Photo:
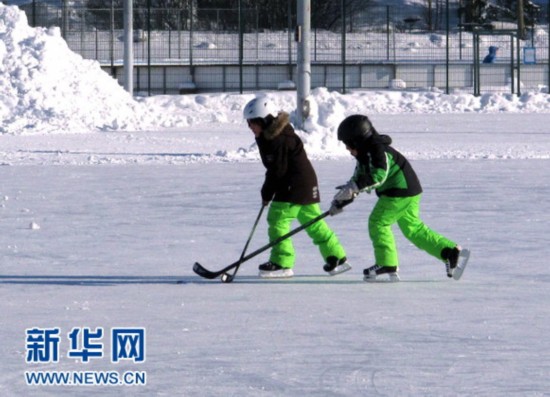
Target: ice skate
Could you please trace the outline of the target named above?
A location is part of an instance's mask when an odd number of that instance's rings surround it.
[[[468,249],[464,249],[459,246],[452,248],[447,248],[443,249],[441,255],[445,262],[447,276],[456,280],[460,279],[464,271],[470,256],[470,252]]]
[[[381,280],[392,282],[396,282],[400,281],[398,273],[398,267],[393,267],[385,266],[375,265],[369,268],[363,270],[364,277],[364,281],[370,282],[379,281],[383,281]],[[380,279],[379,276],[383,275],[388,274],[389,279]]]
[[[268,261],[268,262],[259,266],[259,276],[262,278],[291,278],[294,274],[292,268],[285,268],[275,263]]]
[[[325,271],[331,276],[343,273],[351,269],[351,265],[347,261],[346,257],[339,259],[334,256],[330,256],[327,259],[327,263],[323,267],[324,271]]]
[[[445,269],[447,272],[447,277],[452,278],[459,281],[468,263],[468,259],[470,259],[470,250],[457,246],[453,248],[444,248],[441,252],[441,256],[445,261]]]

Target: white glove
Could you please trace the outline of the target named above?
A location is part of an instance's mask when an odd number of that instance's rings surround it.
[[[359,189],[354,181],[351,180],[344,185],[336,187],[340,189],[338,193],[334,197],[333,201],[339,202],[343,202],[351,200],[355,198],[359,192]]]

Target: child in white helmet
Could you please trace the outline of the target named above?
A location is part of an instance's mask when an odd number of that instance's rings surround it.
[[[319,189],[316,174],[308,158],[301,140],[295,132],[289,120],[289,114],[285,112],[277,112],[272,102],[266,98],[255,98],[244,107],[243,115],[255,137],[262,161],[266,169],[265,179],[261,191],[263,206],[270,203],[267,217],[268,223],[268,234],[270,242],[289,232],[292,221],[296,219],[301,225],[321,214]],[[318,247],[326,263],[324,268],[331,276],[352,269],[347,262],[345,251],[337,237],[324,220],[320,220],[306,229],[307,233]],[[292,277],[295,260],[295,253],[291,239],[287,238],[272,248],[269,261],[259,266],[260,276],[265,278],[284,277]]]

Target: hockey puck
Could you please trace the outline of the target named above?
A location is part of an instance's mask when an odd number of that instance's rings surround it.
[[[230,275],[226,273],[223,273],[221,277],[221,281],[224,283],[228,283],[232,281],[233,279],[234,278]]]

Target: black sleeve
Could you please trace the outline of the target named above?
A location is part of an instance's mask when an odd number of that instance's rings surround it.
[[[266,153],[264,164],[267,170],[265,176],[265,180],[261,191],[262,199],[269,202],[283,183],[288,171],[288,148],[283,137],[278,137],[267,142]]]

